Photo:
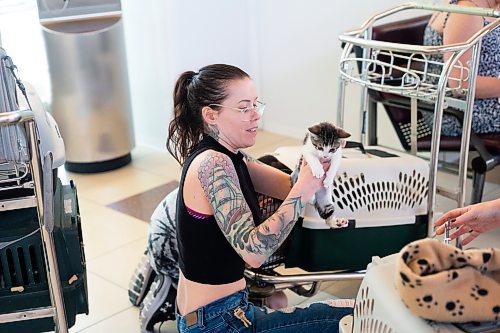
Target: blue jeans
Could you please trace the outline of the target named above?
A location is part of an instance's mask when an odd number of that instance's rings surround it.
[[[298,332],[302,333],[311,332],[339,332],[339,322],[343,317],[352,313],[352,307],[335,307],[320,302],[301,307],[288,308],[284,310],[268,310],[255,306],[248,301],[248,290],[242,290],[200,308],[184,316],[177,315],[177,325],[179,332],[260,332]]]

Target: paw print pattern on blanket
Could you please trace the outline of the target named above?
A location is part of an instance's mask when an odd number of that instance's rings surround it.
[[[431,274],[433,274],[435,271],[435,265],[430,263],[429,263],[427,259],[419,259],[417,262],[419,266],[420,270],[420,275],[425,276]]]
[[[449,271],[447,276],[448,276],[448,280],[446,281],[450,282],[458,278],[459,277],[459,273],[456,271]]]
[[[449,311],[453,317],[456,316],[461,316],[465,313],[463,311],[465,307],[461,304],[460,300],[455,300],[457,301],[448,301],[445,306],[447,311]]]
[[[423,239],[411,243],[404,247],[400,252],[397,265],[396,287],[405,306],[417,315],[427,319],[448,322],[488,321],[498,320],[500,316],[500,249],[470,249],[461,251],[450,245],[444,244],[434,239]]]
[[[417,286],[421,286],[421,281],[420,279],[416,279],[413,283],[407,275],[401,272],[400,275],[403,285],[407,285],[411,288],[415,288]]]
[[[481,297],[486,297],[488,294],[488,290],[480,287],[479,285],[475,285],[472,289],[470,296],[476,300],[480,300]]]
[[[461,268],[467,265],[471,258],[470,256],[467,258],[463,251],[455,250],[451,253],[450,252],[450,257],[454,262],[454,264],[453,264],[455,268]]]
[[[408,244],[407,249],[402,255],[403,260],[407,263],[415,258],[416,254],[417,256],[419,252],[419,246],[417,243],[415,246],[409,245]]]
[[[492,311],[494,315],[494,320],[496,320],[496,321],[500,319],[500,305],[498,306],[493,307]]]
[[[434,299],[432,295],[425,295],[422,299],[418,298],[416,300],[419,307],[423,307],[424,306],[428,308],[429,309],[431,309],[432,306],[438,306],[438,302],[434,300]]]
[[[483,265],[480,266],[480,269],[483,273],[487,271],[488,269],[488,265],[492,256],[491,255],[490,253],[483,253],[483,257],[482,255],[483,261]]]

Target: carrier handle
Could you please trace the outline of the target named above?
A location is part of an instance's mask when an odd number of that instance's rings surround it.
[[[6,56],[2,58],[5,67],[10,70],[11,74],[13,77],[18,87],[25,98],[27,102],[28,107],[32,110],[29,100],[27,96],[26,89],[19,76],[17,67],[13,62],[11,57],[10,56]]]
[[[366,155],[366,152],[364,147],[362,143],[361,142],[353,141],[346,141],[346,144],[344,148],[359,148],[362,153]]]

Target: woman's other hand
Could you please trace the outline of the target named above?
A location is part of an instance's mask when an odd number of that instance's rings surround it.
[[[460,241],[462,245],[467,245],[480,234],[488,231],[500,226],[500,197],[499,199],[484,202],[452,210],[442,216],[435,222],[435,226],[438,227],[435,234],[443,234],[445,229],[444,225],[449,219],[450,223],[450,227],[457,229],[449,235],[452,240],[466,234],[468,235]]]

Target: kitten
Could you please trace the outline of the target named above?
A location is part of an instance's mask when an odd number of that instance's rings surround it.
[[[324,180],[324,188],[316,193],[311,202],[315,207],[321,218],[325,219],[327,224],[332,228],[348,227],[348,219],[334,217],[334,210],[332,194],[334,178],[339,168],[342,155],[342,147],[344,139],[350,137],[350,134],[329,122],[322,122],[309,128],[305,136],[302,151],[302,155],[292,178],[293,182],[295,182],[304,158],[308,162],[314,176],[318,178],[322,177],[325,173],[322,165],[320,159],[332,161],[330,167]]]

